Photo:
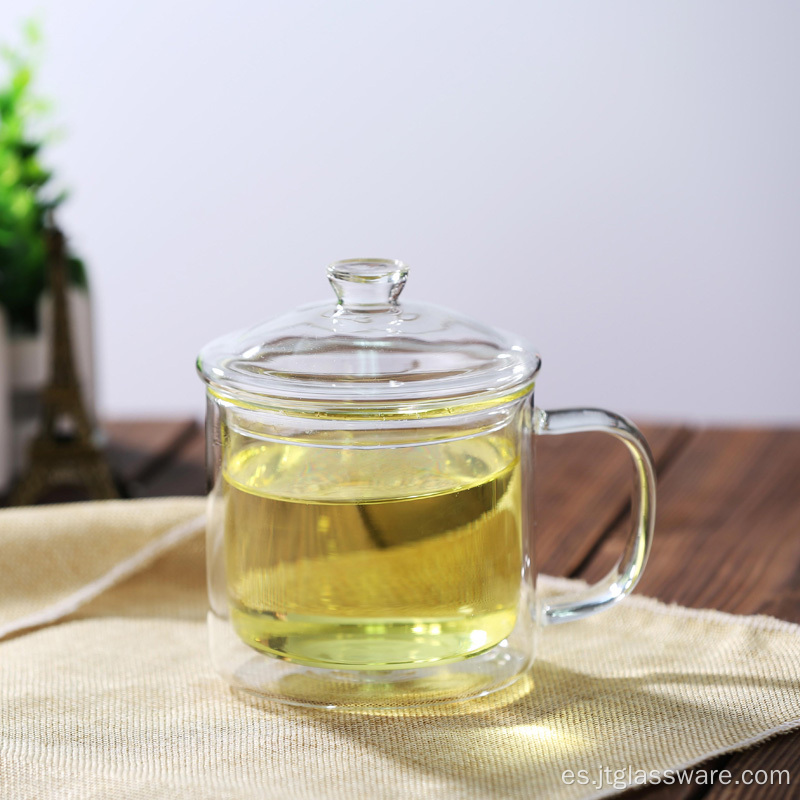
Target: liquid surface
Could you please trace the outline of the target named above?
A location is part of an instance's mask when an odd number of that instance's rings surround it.
[[[484,436],[460,441],[384,449],[338,449],[263,442],[243,447],[224,464],[226,574],[232,622],[237,633],[250,646],[284,659],[320,666],[375,670],[427,665],[460,659],[493,647],[509,634],[515,624],[522,558],[519,513],[520,474],[512,443],[502,436]]]

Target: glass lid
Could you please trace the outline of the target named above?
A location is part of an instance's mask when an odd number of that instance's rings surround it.
[[[336,296],[329,301],[303,306],[288,314],[249,329],[218,338],[202,349],[197,361],[197,369],[213,394],[236,404],[302,413],[337,415],[449,414],[506,402],[529,392],[541,362],[537,353],[520,339],[434,305],[399,302],[409,269],[399,261],[380,259],[353,259],[333,263],[326,272]]]

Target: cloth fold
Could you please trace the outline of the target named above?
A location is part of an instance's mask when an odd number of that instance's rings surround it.
[[[473,702],[421,712],[340,713],[280,706],[230,690],[211,670],[206,651],[202,499],[175,498],[0,511],[0,658],[0,795],[4,798],[288,798],[326,800],[345,798],[589,798],[616,793],[642,775],[685,767],[800,726],[800,626],[765,617],[738,617],[713,611],[688,610],[635,596],[600,616],[541,631],[537,663],[526,680],[507,691]],[[575,582],[543,578],[540,587],[546,595],[575,589]]]
[[[112,501],[49,506],[33,509],[17,508],[0,511],[0,625],[0,639],[27,628],[47,624],[62,618],[149,565],[185,541],[196,537],[203,530],[205,501],[200,498],[170,498],[144,501]]]

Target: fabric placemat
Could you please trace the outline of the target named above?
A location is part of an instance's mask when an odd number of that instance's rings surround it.
[[[120,501],[0,511],[0,755],[0,798],[291,798],[317,800],[367,798],[587,798],[614,794],[646,773],[688,766],[800,726],[800,626],[765,617],[738,617],[713,611],[694,611],[635,596],[594,618],[543,630],[539,645],[540,658],[526,680],[504,693],[435,711],[348,713],[284,707],[232,691],[210,668],[206,647],[202,499]],[[575,587],[569,580],[541,579],[545,594]]]

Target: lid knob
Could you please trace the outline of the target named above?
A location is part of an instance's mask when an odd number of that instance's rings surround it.
[[[376,312],[396,309],[398,305],[397,299],[407,279],[408,269],[403,262],[387,259],[351,259],[334,262],[327,269],[328,278],[337,296],[339,307],[347,311],[368,312]]]

